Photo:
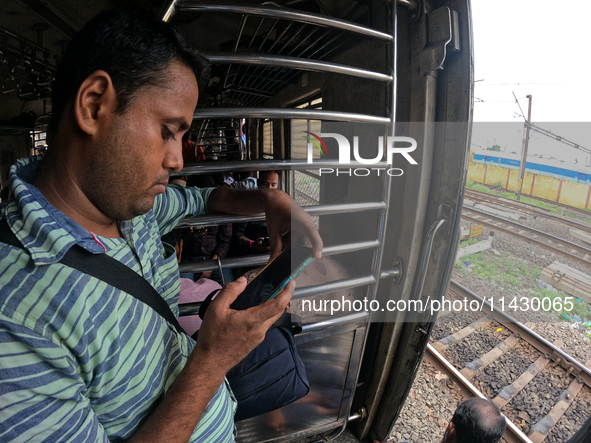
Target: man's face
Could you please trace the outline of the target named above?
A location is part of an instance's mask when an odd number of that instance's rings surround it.
[[[277,173],[274,172],[272,173],[261,174],[259,179],[258,180],[258,186],[259,188],[268,189],[276,189],[278,188],[278,184],[279,178]]]
[[[176,172],[182,169],[182,137],[192,120],[198,97],[197,81],[191,69],[177,61],[172,61],[165,76],[165,82],[157,86],[148,85],[140,88],[132,99],[130,105],[123,115],[114,114],[102,133],[88,152],[86,173],[83,182],[83,191],[95,206],[112,219],[121,220],[130,219],[147,212],[152,208],[156,194],[164,192],[171,172]]]

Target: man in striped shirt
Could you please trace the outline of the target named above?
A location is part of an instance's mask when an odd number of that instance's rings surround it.
[[[181,137],[191,123],[206,65],[202,56],[192,48],[168,25],[137,12],[108,12],[92,20],[71,42],[56,76],[49,148],[44,157],[24,160],[11,168],[11,196],[2,214],[23,248],[0,244],[0,441],[95,442],[120,441],[157,442],[225,442],[234,440],[233,413],[236,405],[225,379],[225,374],[262,340],[267,329],[281,315],[293,292],[292,284],[275,299],[246,311],[235,311],[228,308],[246,284],[240,280],[227,286],[210,306],[197,343],[179,333],[155,311],[125,292],[58,262],[75,243],[91,253],[110,255],[146,279],[178,315],[179,273],[173,251],[165,249],[159,239],[185,217],[210,211],[241,214],[272,213],[268,221],[273,254],[279,253],[281,237],[293,222],[300,224],[319,257],[322,244],[309,216],[280,191],[244,191],[226,188],[200,190],[167,185],[169,174],[182,168]]]

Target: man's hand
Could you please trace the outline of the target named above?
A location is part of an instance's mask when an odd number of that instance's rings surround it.
[[[312,221],[311,217],[283,191],[276,189],[260,189],[256,191],[234,189],[227,187],[219,187],[213,191],[208,201],[208,212],[222,212],[241,215],[252,215],[266,213],[267,228],[270,242],[270,254],[272,259],[282,251],[282,236],[294,230],[302,233],[309,239],[316,258],[321,258],[323,244],[319,234]]]
[[[208,271],[203,271],[200,276],[200,278],[207,278],[207,279],[211,278],[212,272],[214,271],[210,270]]]
[[[265,199],[264,211],[266,215],[267,230],[269,235],[270,245],[270,260],[280,254],[283,248],[282,243],[282,236],[292,231],[292,229],[302,233],[310,240],[315,258],[319,259],[322,255],[323,242],[309,215],[283,191],[275,189],[261,190],[264,193]]]
[[[255,253],[264,253],[269,251],[270,249],[268,242],[264,237],[260,237],[255,240],[251,240],[251,239],[245,236],[241,236],[239,239],[239,243],[243,249],[251,251]]]
[[[291,282],[277,297],[258,306],[242,311],[233,310],[229,307],[246,286],[246,279],[242,277],[236,281],[225,286],[209,307],[201,327],[196,345],[185,366],[150,417],[134,435],[126,441],[135,443],[156,442],[188,442],[207,405],[224,380],[226,373],[239,362],[264,339],[266,331],[281,315],[292,296],[296,282]]]
[[[239,279],[225,286],[208,308],[200,330],[195,350],[191,355],[191,359],[196,359],[200,365],[215,365],[219,374],[224,374],[237,364],[264,339],[266,332],[281,315],[292,297],[296,282],[291,281],[278,296],[259,305],[246,310],[239,311],[231,309],[230,306],[246,286],[246,280],[243,276]]]

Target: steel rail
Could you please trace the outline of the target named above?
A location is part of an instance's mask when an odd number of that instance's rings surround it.
[[[568,241],[526,226],[519,223],[486,213],[486,212],[470,208],[463,208],[462,212],[466,211],[475,213],[482,217],[485,217],[501,223],[504,223],[522,230],[547,239],[551,242],[555,242],[560,247],[569,247],[591,258],[591,250]],[[466,216],[469,219],[481,221],[475,217]],[[506,232],[517,234],[510,230],[506,230]],[[490,225],[497,226],[493,224],[487,223]],[[547,245],[547,243],[542,243],[543,245]],[[584,261],[588,264],[589,264],[589,261]],[[504,228],[498,227],[502,230]]]
[[[550,200],[535,196],[527,195],[527,194],[522,196],[546,203],[550,205],[554,205],[560,207],[589,216],[591,216],[591,211],[581,208],[579,208],[559,202]]]
[[[448,361],[430,344],[428,344],[425,358],[435,366],[442,372],[446,373],[451,380],[455,382],[457,386],[463,387],[471,396],[486,399],[486,397]],[[509,443],[533,443],[510,419],[503,415],[505,418],[507,425],[505,433],[502,437]]]
[[[218,64],[232,64],[255,65],[290,68],[295,69],[342,74],[373,80],[388,82],[392,82],[392,76],[376,72],[344,65],[327,62],[284,56],[252,54],[244,53],[239,54],[231,53],[207,53],[205,55],[211,63]]]
[[[472,199],[497,202],[502,205],[510,207],[517,208],[521,210],[533,212],[538,212],[535,210],[544,211],[539,214],[544,214],[548,213],[551,214],[551,211],[540,207],[533,206],[527,203],[514,201],[504,197],[488,194],[483,192],[466,189],[465,198],[472,200]]]
[[[546,199],[540,197],[534,196],[527,194],[522,194],[522,196],[528,198],[546,203],[550,205],[553,205],[584,214],[591,217],[591,210],[587,210],[585,209],[579,208],[555,201]],[[491,189],[498,187],[491,187],[490,185],[482,184],[488,187]],[[507,189],[501,188],[508,192],[515,192]]]
[[[321,110],[314,110],[294,108],[281,108],[233,107],[222,107],[218,108],[198,108],[192,116],[196,119],[247,118],[291,119],[334,121],[372,123],[387,125],[391,124],[391,119],[386,117],[355,113]]]
[[[591,387],[591,370],[571,356],[514,318],[502,311],[493,308],[489,302],[459,283],[452,279],[450,283],[454,286],[453,291],[460,291],[460,296],[466,295],[484,305],[487,308],[483,312],[490,314],[499,322],[512,331],[519,334],[525,340],[540,352],[547,355],[559,355],[561,358],[560,364],[564,369],[569,370],[573,367],[573,374],[581,377],[586,385]]]
[[[180,12],[208,12],[242,14],[280,19],[312,24],[314,25],[339,29],[365,36],[375,38],[386,41],[392,41],[392,35],[354,23],[329,17],[324,15],[309,13],[297,10],[286,8],[277,8],[269,6],[250,6],[243,3],[233,2],[208,3],[195,1],[183,1],[177,3],[176,10]]]
[[[485,221],[462,214],[462,218],[468,221],[490,227],[502,232],[515,236],[528,243],[537,245],[538,246],[564,256],[585,265],[591,266],[591,261],[572,254],[552,245],[532,238],[521,235],[509,229],[497,225],[497,224],[485,222]]]
[[[560,216],[549,211],[543,208],[539,208],[525,203],[519,203],[497,196],[470,190],[470,192],[466,194],[466,197],[471,200],[478,200],[482,202],[491,202],[503,206],[516,209],[533,215],[555,220],[556,220],[568,225],[591,233],[591,226],[574,221],[563,216]]]

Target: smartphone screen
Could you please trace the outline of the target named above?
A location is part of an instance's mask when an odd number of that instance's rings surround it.
[[[304,246],[297,245],[293,245],[284,251],[271,262],[248,284],[244,290],[230,307],[237,310],[247,309],[262,303],[277,296],[289,282],[290,280],[295,279],[314,258],[312,254],[312,249]]]

